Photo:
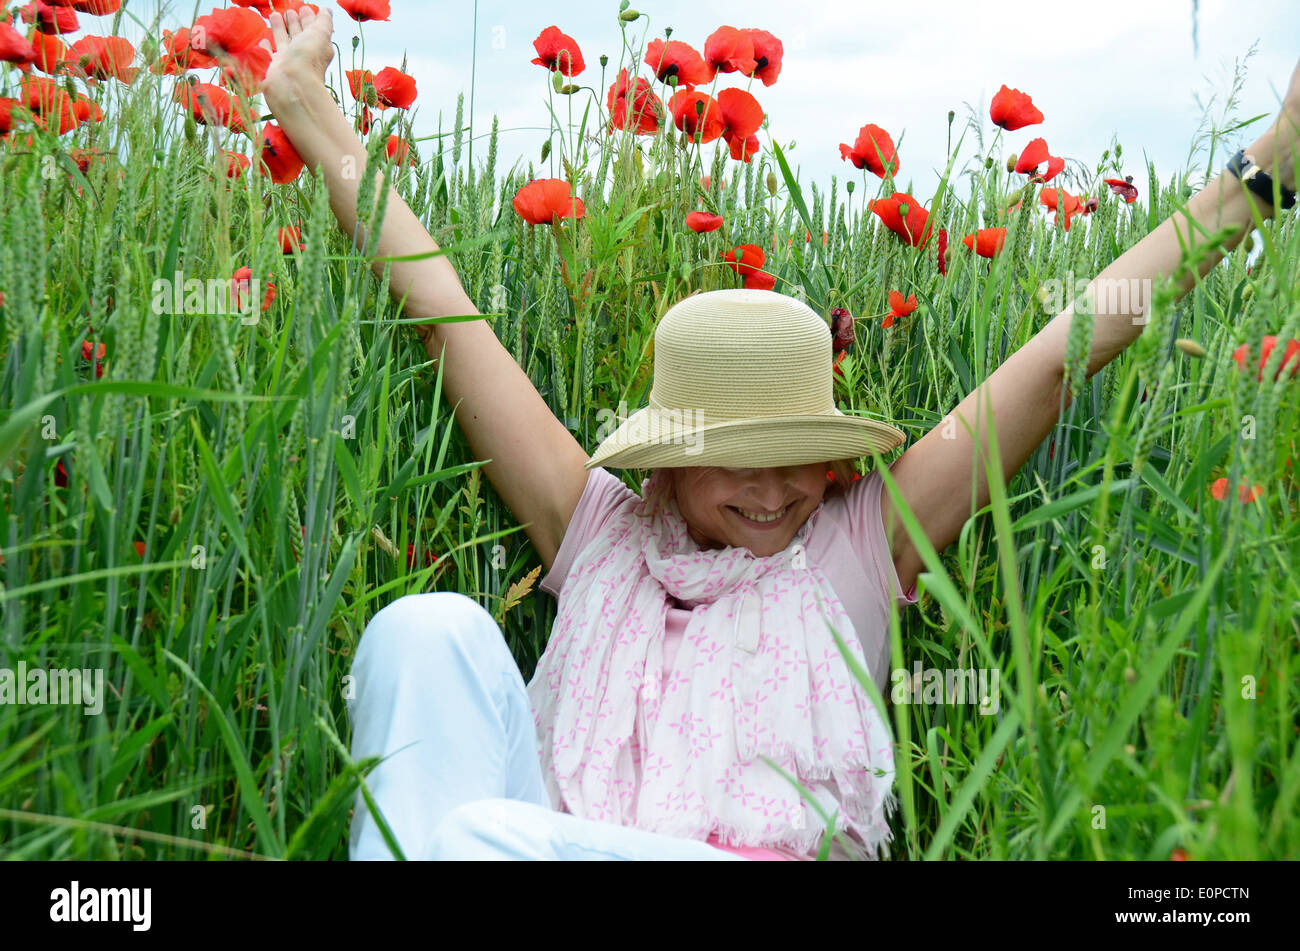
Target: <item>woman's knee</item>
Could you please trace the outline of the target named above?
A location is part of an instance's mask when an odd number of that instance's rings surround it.
[[[530,803],[504,798],[489,798],[464,803],[449,811],[439,822],[433,832],[432,859],[539,859],[548,857],[553,853],[555,829],[550,810]]]
[[[456,592],[429,592],[403,596],[385,606],[368,623],[361,639],[354,664],[362,666],[376,662],[382,666],[399,665],[418,659],[434,658],[443,650],[477,650],[486,647],[491,648],[494,640],[504,643],[499,628],[485,609],[471,598]]]

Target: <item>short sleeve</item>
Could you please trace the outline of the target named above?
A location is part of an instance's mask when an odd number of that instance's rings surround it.
[[[621,506],[639,497],[617,477],[602,466],[590,470],[584,491],[566,529],[554,562],[539,584],[540,588],[557,598],[578,553],[596,537],[611,515]]]
[[[850,539],[864,565],[875,570],[882,589],[904,604],[917,604],[916,582],[904,593],[894,564],[884,526],[881,505],[881,492],[885,491],[880,471],[874,471],[853,482],[846,496],[846,508]]]

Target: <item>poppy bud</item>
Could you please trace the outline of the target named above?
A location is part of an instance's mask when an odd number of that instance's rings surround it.
[[[1127,683],[1132,684],[1136,682],[1137,678],[1137,672],[1131,666],[1124,669],[1124,678]]]
[[[354,35],[352,38],[352,46],[353,50],[356,50],[359,44],[360,39],[359,35]]]
[[[557,93],[561,91],[561,89],[564,84],[564,76],[557,68],[552,74],[553,87]]]
[[[619,7],[620,13],[626,10],[630,4],[630,0],[621,0]]]
[[[641,14],[638,10],[630,9],[619,14],[619,19],[624,22],[632,22],[639,18]]]
[[[1007,158],[1006,165],[1007,170],[1010,174],[1015,172],[1018,155],[1017,153],[1013,153]]]
[[[581,87],[576,84],[566,84],[557,90],[560,95],[571,95],[579,91]]]
[[[855,182],[850,180],[846,185],[847,191],[850,195],[853,193],[855,186]]]
[[[991,156],[985,159],[984,164],[985,169],[991,169],[993,166],[993,160]]]
[[[955,118],[955,110],[949,110],[947,117],[949,125],[951,125]]]
[[[606,67],[608,63],[608,56],[604,54],[599,57],[599,61],[602,68]]]
[[[540,161],[545,162],[551,151],[551,140],[547,139],[544,143],[541,149]]]
[[[1196,358],[1201,358],[1205,356],[1206,352],[1202,346],[1195,341],[1188,338],[1178,338],[1175,342],[1176,346],[1186,355]]]
[[[1254,291],[1254,287],[1252,284],[1248,284],[1242,291],[1242,301],[1249,300],[1253,295]]]
[[[778,187],[778,181],[773,171],[768,171],[766,178],[766,185],[770,195],[774,197],[777,193]]]
[[[673,31],[672,27],[668,26],[669,27],[665,27],[664,34],[665,32],[665,39],[670,39]]]
[[[955,256],[955,247],[949,247],[944,254],[944,259],[945,269],[951,266]]]
[[[369,85],[365,86],[364,99],[367,106],[378,107],[378,96],[376,91],[373,86]]]

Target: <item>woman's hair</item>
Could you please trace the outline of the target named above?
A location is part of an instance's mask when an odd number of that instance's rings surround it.
[[[658,468],[651,471],[638,512],[642,517],[652,516],[663,508],[673,496],[674,481],[669,468]],[[826,493],[828,497],[847,492],[852,481],[859,475],[855,459],[841,459],[824,463],[829,475]]]

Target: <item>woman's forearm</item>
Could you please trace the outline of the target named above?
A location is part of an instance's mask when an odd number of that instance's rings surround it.
[[[343,232],[353,239],[359,250],[365,243],[365,226],[357,223],[357,204],[360,176],[366,167],[366,148],[319,78],[293,77],[262,89],[267,105],[309,169],[322,168],[333,212]],[[390,264],[390,293],[395,300],[405,299],[404,311],[411,317],[435,317],[477,313],[447,256],[443,255],[411,261],[372,261],[372,271],[381,277],[385,264]],[[437,244],[391,185],[379,239],[367,252],[378,257],[409,255],[439,250]],[[435,325],[421,325],[417,328],[428,348],[436,336]]]
[[[1116,357],[1144,331],[1155,281],[1177,272],[1187,252],[1194,255],[1207,244],[1210,236],[1231,225],[1240,229],[1215,249],[1207,251],[1195,270],[1202,277],[1253,230],[1252,204],[1263,219],[1273,216],[1273,208],[1246,191],[1236,177],[1225,169],[1201,191],[1090,281],[1082,298],[1094,313],[1092,343],[1087,372],[1090,377]],[[1029,342],[1039,350],[1040,356],[1064,371],[1067,337],[1076,306],[1072,302]],[[1264,164],[1264,155],[1274,156],[1275,131],[1270,129],[1248,151]],[[1175,282],[1175,294],[1180,298],[1194,286],[1197,278],[1188,269]],[[1067,300],[1075,295],[1077,287],[1065,288]]]

